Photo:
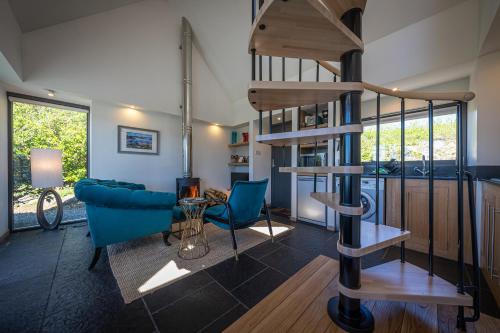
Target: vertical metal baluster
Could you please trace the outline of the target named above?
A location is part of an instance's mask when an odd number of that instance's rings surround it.
[[[458,270],[459,274],[458,281],[457,292],[464,295],[464,253],[463,244],[464,240],[463,229],[463,189],[464,167],[464,161],[463,150],[464,146],[463,137],[463,117],[462,110],[463,103],[459,102],[457,104],[457,120],[456,124],[457,128],[457,140],[456,138],[457,146],[457,184],[458,230]],[[464,307],[460,306],[458,310],[457,323],[457,327],[461,329],[465,329],[464,311]]]
[[[286,130],[285,113],[285,108],[283,108],[282,111],[282,132],[285,132]],[[282,81],[285,81],[285,57],[282,57]]]
[[[297,166],[300,167],[301,165],[301,148],[299,143],[297,146]],[[297,118],[297,130],[300,131],[301,127],[300,121],[301,117],[301,106],[298,107]],[[298,81],[301,82],[302,80],[302,59],[299,59],[299,66]]]
[[[434,220],[434,173],[433,166],[434,162],[433,155],[434,151],[433,144],[433,101],[429,101],[428,107],[429,137],[429,180],[428,184],[429,188],[429,228],[428,233],[429,237],[428,264],[428,272],[430,276],[433,276],[433,269],[434,237],[434,230],[433,226]]]
[[[375,224],[377,225],[380,223],[379,218],[379,207],[380,199],[379,190],[380,184],[379,186],[380,178],[380,154],[379,156],[380,151],[379,146],[380,148],[380,93],[377,93],[377,99],[376,104],[377,102],[376,108],[377,106],[376,115],[377,119],[376,120],[376,194],[375,192],[376,209]]]
[[[256,81],[256,50],[252,48],[252,71],[251,75],[252,77],[252,81]],[[256,12],[256,0],[252,0],[252,24],[255,20]],[[262,113],[263,112],[259,111],[259,135],[262,135],[262,124],[263,120],[262,117]],[[260,74],[261,72],[261,68],[262,64],[261,60],[261,56],[259,56],[260,64],[259,62],[259,66]],[[262,75],[261,73],[259,79],[262,80]],[[260,10],[261,3],[259,3],[259,8]]]
[[[318,146],[318,141],[315,141],[314,152],[314,166],[317,166]],[[318,126],[318,123],[319,107],[317,103],[315,106],[315,127],[317,130]],[[318,174],[314,173],[314,183],[313,192],[317,192],[317,175]],[[319,62],[316,62],[316,82],[319,82]]]
[[[333,127],[337,126],[336,125],[337,109],[337,103],[335,100],[333,103]],[[333,138],[333,157],[332,155],[333,161],[333,166],[337,165],[336,164],[336,144],[337,140]],[[334,172],[332,179],[332,192],[336,194],[336,175]],[[335,73],[333,76],[333,82],[337,82],[337,76]],[[335,224],[336,222],[336,215],[335,217]]]
[[[401,200],[401,230],[404,231],[405,229],[405,99],[401,97]],[[405,243],[403,240],[401,243],[401,252],[400,254],[401,258],[401,262],[405,262]]]
[[[271,109],[268,114],[269,114],[269,134],[273,133],[272,132],[272,126],[273,122],[272,121],[272,116],[273,112]],[[272,81],[272,58],[273,57],[269,56],[269,81]]]

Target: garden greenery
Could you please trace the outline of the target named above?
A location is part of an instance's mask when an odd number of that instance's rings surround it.
[[[87,114],[83,112],[78,112],[46,106],[16,102],[13,102],[13,142],[14,200],[38,191],[31,187],[30,161],[30,152],[32,148],[46,148],[62,150],[63,177],[65,186],[69,186],[87,175]]]

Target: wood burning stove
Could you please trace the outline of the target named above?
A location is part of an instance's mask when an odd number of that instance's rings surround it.
[[[176,178],[176,195],[178,200],[185,198],[191,198],[200,196],[200,178]]]

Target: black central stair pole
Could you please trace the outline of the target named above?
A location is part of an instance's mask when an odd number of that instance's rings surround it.
[[[360,299],[353,299],[339,292],[339,296],[331,299],[328,304],[328,312],[333,321],[340,327],[349,332],[372,332],[374,328],[374,318],[368,309],[362,305]],[[340,230],[339,241],[344,247],[360,248],[361,232],[361,216],[340,214]],[[349,133],[341,136],[340,141],[340,166],[361,165],[361,133]],[[340,268],[339,283],[350,289],[360,289],[361,262],[359,257],[350,257],[339,253]],[[361,92],[349,92],[342,95],[340,99],[341,107],[340,125],[361,124]],[[340,205],[346,206],[357,207],[361,205],[360,197],[361,187],[361,174],[352,175],[340,175]],[[341,56],[341,72],[342,82],[362,82],[362,50],[353,50],[345,53]],[[362,11],[358,9],[351,9],[342,16],[342,22],[361,39],[362,23]]]

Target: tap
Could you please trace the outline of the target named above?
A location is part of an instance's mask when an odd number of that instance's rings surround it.
[[[414,168],[414,172],[423,175],[421,176],[425,176],[428,175],[430,171],[427,169],[426,164],[425,155],[422,155],[422,165],[423,165],[422,169],[420,169],[417,167]]]

